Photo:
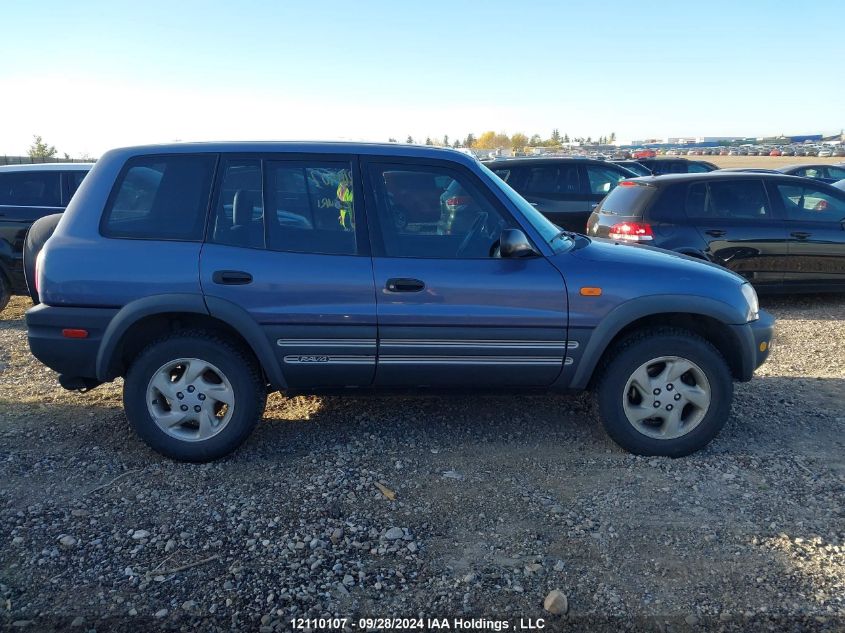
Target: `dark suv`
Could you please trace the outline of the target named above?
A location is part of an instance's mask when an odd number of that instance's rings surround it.
[[[775,173],[717,171],[711,173],[639,178],[624,182],[611,193],[591,216],[587,226],[587,235],[658,246],[717,263],[745,277],[759,290],[790,291],[845,291],[845,192],[818,181]]]
[[[705,173],[719,169],[716,165],[707,161],[678,158],[661,157],[657,158],[638,159],[636,161],[648,169],[655,175],[661,175],[681,173]]]
[[[66,206],[92,165],[80,163],[50,163],[8,166],[0,166],[0,311],[4,308],[12,294],[28,294],[24,273],[23,254],[24,241],[28,230],[35,221],[45,216],[61,212]]]
[[[125,413],[138,434],[155,449],[177,459],[204,461],[230,453],[246,438],[261,417],[267,391],[363,393],[372,389],[596,389],[604,427],[619,444],[636,453],[681,456],[701,448],[714,437],[729,416],[734,380],[748,380],[767,356],[774,319],[760,311],[751,285],[727,270],[661,251],[636,249],[561,231],[474,158],[452,150],[408,146],[330,143],[186,143],[112,150],[99,161],[38,258],[40,304],[27,312],[29,344],[35,356],[59,373],[62,386],[83,391],[123,376]]]
[[[555,224],[570,231],[582,231],[591,212],[604,197],[618,182],[639,175],[631,171],[606,161],[577,158],[550,158],[501,159],[487,164],[489,168]]]

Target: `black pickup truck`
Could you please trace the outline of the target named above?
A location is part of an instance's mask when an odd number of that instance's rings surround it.
[[[30,226],[40,218],[62,212],[78,187],[93,165],[89,163],[46,163],[38,164],[0,166],[0,312],[4,308],[13,294],[29,294],[25,278],[23,259],[24,243]]]

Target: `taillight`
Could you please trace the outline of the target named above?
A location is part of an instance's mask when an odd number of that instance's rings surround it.
[[[470,204],[472,199],[468,196],[454,196],[447,199],[445,203],[448,206],[453,206],[451,207],[462,205]]]
[[[628,187],[637,186],[637,183],[636,183],[632,181],[625,180],[618,183],[618,186],[624,187]]]
[[[645,223],[628,222],[614,224],[609,231],[609,238],[617,240],[631,241],[636,242],[653,240],[653,232],[651,226]]]

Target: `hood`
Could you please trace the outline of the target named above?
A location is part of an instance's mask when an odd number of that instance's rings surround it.
[[[652,272],[659,273],[658,278],[668,274],[678,281],[699,282],[706,278],[713,283],[743,284],[748,280],[718,265],[685,255],[654,247],[638,244],[629,244],[601,238],[591,238],[590,243],[564,254],[580,259],[608,265],[613,268],[620,267],[635,269],[639,274]]]

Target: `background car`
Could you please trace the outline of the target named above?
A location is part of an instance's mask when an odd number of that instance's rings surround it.
[[[777,170],[782,173],[820,180],[828,183],[832,183],[845,178],[845,167],[837,165],[819,164],[801,164],[782,167]]]
[[[591,212],[605,196],[621,181],[638,175],[611,162],[579,158],[499,159],[488,164],[489,168],[555,224],[567,230],[582,232]]]
[[[12,294],[29,295],[24,272],[23,249],[27,233],[33,223],[40,218],[63,211],[93,164],[88,163],[45,163],[21,165],[0,166],[0,311],[6,306]]]
[[[712,171],[718,169],[713,163],[701,160],[691,160],[683,158],[654,158],[638,160],[638,162],[651,171],[654,175],[658,175],[676,173],[700,173]]]
[[[759,290],[815,292],[820,291],[845,291],[845,192],[824,183],[781,174],[730,172],[719,171],[700,175],[672,175],[624,181],[604,200],[590,217],[587,228],[588,235],[665,248],[719,264],[747,278]]]

